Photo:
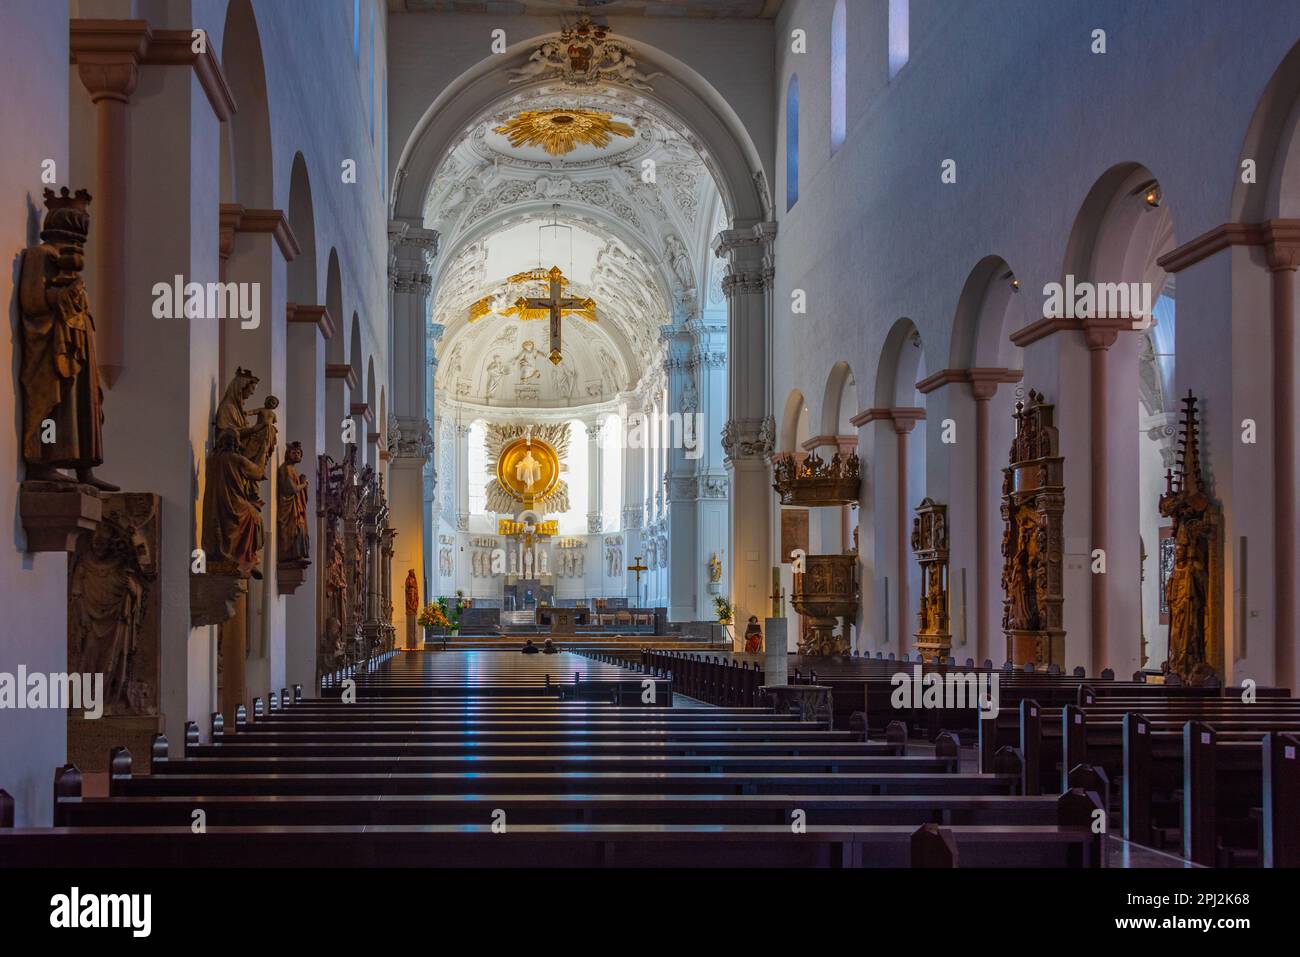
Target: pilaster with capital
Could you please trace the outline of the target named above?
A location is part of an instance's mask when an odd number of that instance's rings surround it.
[[[728,311],[727,357],[730,365],[727,418],[722,430],[722,450],[730,484],[730,538],[728,554],[720,557],[731,578],[731,598],[739,621],[751,615],[766,616],[773,554],[774,499],[770,487],[769,463],[776,429],[772,414],[772,287],[774,275],[773,247],[777,228],[774,222],[760,222],[722,231],[713,241],[713,250],[727,264],[723,285]]]
[[[391,340],[389,422],[376,424],[388,431],[391,525],[396,531],[394,542],[396,560],[404,578],[406,569],[419,569],[427,585],[432,571],[432,520],[426,503],[432,490],[428,486],[434,473],[431,464],[434,448],[428,358],[430,347],[427,325],[431,265],[438,248],[438,234],[416,221],[398,220],[389,223],[389,252],[388,261]]]

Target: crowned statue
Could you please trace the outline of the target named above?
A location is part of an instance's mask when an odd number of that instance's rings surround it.
[[[74,469],[77,481],[105,491],[117,491],[116,487],[95,477],[92,470],[103,463],[103,395],[95,348],[95,327],[82,274],[85,264],[84,249],[88,234],[90,194],[80,189],[73,196],[65,186],[58,195],[46,188],[44,198],[47,211],[39,243],[23,252],[19,283],[19,302],[21,318],[21,354],[20,379],[23,403],[22,437],[27,479],[70,483],[73,479],[57,470]]]

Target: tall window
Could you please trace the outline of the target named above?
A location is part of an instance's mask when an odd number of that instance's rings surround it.
[[[484,515],[486,510],[487,457],[486,442],[486,430],[482,421],[476,421],[470,427],[468,434],[467,474],[463,479],[467,484],[469,513],[473,515]]]
[[[889,0],[889,74],[891,81],[908,61],[909,57],[909,16],[910,0]]]
[[[611,415],[605,419],[601,435],[602,451],[601,507],[604,531],[609,532],[617,530],[621,523],[623,459],[623,441],[621,427],[618,417]]]
[[[371,51],[369,75],[369,130],[372,143],[375,137],[375,87],[377,52],[377,38],[375,28],[375,9],[372,3],[370,8],[369,25],[369,33],[371,40]]]
[[[788,88],[787,98],[786,133],[786,162],[787,212],[797,203],[799,192],[798,172],[799,150],[799,87],[797,75],[791,77]]]
[[[381,95],[381,103],[382,117],[380,127],[381,146],[380,171],[380,185],[381,199],[386,198],[386,183],[388,150],[387,103],[387,81],[385,76],[382,84]]]
[[[361,27],[361,13],[360,4],[361,0],[353,0],[353,43],[354,59],[359,63]]]
[[[831,37],[831,149],[832,155],[840,148],[846,137],[847,63],[846,16],[846,0],[837,0],[833,13]]]

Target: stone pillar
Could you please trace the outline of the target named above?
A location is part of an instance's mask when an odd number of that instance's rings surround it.
[[[988,658],[999,665],[1005,656],[1001,648],[995,656],[991,637],[1000,611],[990,601],[990,592],[994,578],[993,570],[999,568],[1001,559],[997,545],[999,535],[990,517],[1001,486],[990,479],[1000,471],[996,450],[991,449],[990,426],[990,400],[996,395],[999,383],[1018,382],[1022,375],[1018,370],[974,369],[969,371],[971,391],[975,401],[975,557],[973,562],[976,594],[975,627],[975,660],[978,665]]]
[[[322,569],[321,540],[315,529],[316,463],[325,450],[326,344],[336,333],[334,319],[324,306],[292,303],[287,306],[288,334],[287,364],[288,392],[282,404],[284,415],[281,430],[287,441],[301,442],[304,458],[298,471],[309,480],[309,526],[312,530],[310,564],[304,571],[302,584],[291,594],[285,597],[285,683],[279,687],[290,687],[300,683],[305,689],[313,687],[316,679],[318,622],[317,582]]]
[[[426,474],[431,474],[434,443],[430,421],[433,350],[441,336],[441,326],[433,335],[428,320],[431,285],[429,270],[438,248],[438,233],[411,222],[397,221],[389,225],[390,245],[389,278],[392,306],[392,331],[389,421],[380,425],[388,431],[390,523],[396,534],[392,546],[402,582],[408,569],[415,569],[421,584],[421,602],[428,603],[432,549],[431,507],[426,502]]]
[[[93,278],[87,285],[92,298],[96,329],[96,350],[104,388],[112,388],[122,371],[124,359],[124,325],[127,313],[126,262],[127,253],[128,163],[127,105],[139,82],[139,64],[149,45],[149,26],[144,20],[72,20],[71,46],[80,79],[96,109],[96,179],[93,194],[91,243]]]
[[[455,427],[455,485],[456,507],[456,529],[459,533],[468,531],[469,516],[468,493],[468,437],[470,426],[458,423]]]
[[[730,576],[735,621],[744,622],[752,615],[766,616],[774,542],[770,457],[774,448],[775,424],[772,414],[770,342],[772,317],[771,293],[774,274],[772,247],[776,232],[776,223],[760,223],[723,231],[713,241],[714,254],[727,260],[723,287],[728,303],[728,358],[730,365],[728,419],[721,436],[731,493],[729,519],[730,545],[722,561]]]
[[[1297,515],[1296,503],[1297,447],[1294,431],[1297,425],[1295,374],[1297,360],[1296,313],[1296,271],[1300,264],[1300,238],[1294,225],[1273,222],[1267,230],[1267,264],[1271,273],[1274,466],[1272,479],[1276,526],[1275,545],[1276,601],[1274,639],[1274,671],[1276,684],[1294,689],[1296,680],[1297,604],[1296,591],[1298,587],[1296,555]]]
[[[589,534],[600,534],[603,529],[602,501],[603,453],[602,437],[603,427],[601,422],[597,421],[588,425],[587,430],[588,452],[588,512],[587,516],[588,530]]]

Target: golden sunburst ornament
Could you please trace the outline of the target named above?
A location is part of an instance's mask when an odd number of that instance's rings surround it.
[[[585,109],[553,109],[541,111],[524,111],[513,117],[493,131],[507,136],[514,147],[540,146],[551,156],[563,156],[573,151],[580,145],[590,145],[599,149],[607,147],[615,136],[629,138],[635,136],[635,130],[627,124],[614,120],[613,114]]]

